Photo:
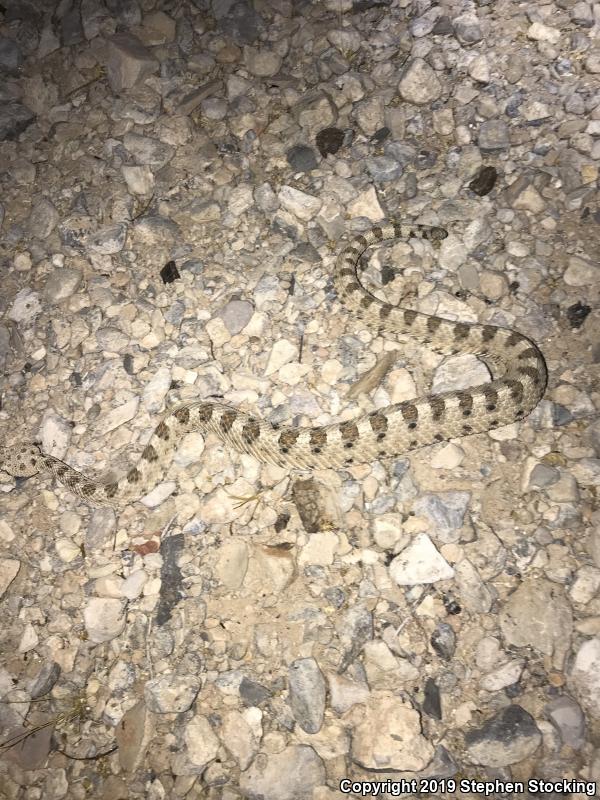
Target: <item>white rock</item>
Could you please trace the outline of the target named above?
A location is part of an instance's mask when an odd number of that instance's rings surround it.
[[[185,729],[184,735],[184,739],[187,750],[187,757],[189,761],[198,772],[202,772],[207,765],[216,758],[220,744],[207,718],[201,715],[195,715],[188,723]]]
[[[483,689],[490,692],[495,692],[514,684],[518,681],[523,669],[523,661],[510,661],[482,678],[480,684]]]
[[[299,351],[297,345],[285,339],[280,339],[272,346],[265,371],[265,375],[268,376],[278,371],[284,365],[298,358]]]
[[[82,555],[81,549],[71,540],[63,537],[56,539],[55,544],[56,552],[63,563],[70,563]]]
[[[125,626],[124,606],[120,600],[111,598],[90,598],[83,612],[84,624],[90,640],[95,643],[100,643],[112,640],[122,632]]]
[[[154,176],[150,167],[146,165],[136,166],[127,166],[123,165],[121,169],[129,191],[133,194],[142,195],[148,195],[152,193],[155,181]]]
[[[278,196],[281,206],[298,218],[304,221],[308,221],[318,214],[323,202],[320,199],[287,185],[283,185],[280,190]]]
[[[240,769],[245,770],[251,763],[258,749],[258,742],[252,729],[245,718],[243,714],[236,710],[230,710],[225,715],[219,732],[222,742],[237,762]]]
[[[28,623],[25,627],[17,650],[21,653],[25,653],[35,648],[39,642],[39,638],[32,624]]]
[[[381,770],[397,770],[417,772],[427,766],[433,755],[433,747],[421,734],[419,714],[410,705],[406,704],[398,697],[387,691],[372,692],[365,715],[360,723],[355,727],[352,739],[352,758],[355,762],[368,769]]]
[[[451,579],[454,575],[454,571],[437,550],[427,534],[421,533],[392,561],[389,567],[391,577],[399,585],[412,586],[422,584],[433,583],[437,581]]]
[[[124,580],[121,586],[121,594],[129,600],[135,600],[140,596],[144,587],[148,580],[148,576],[146,572],[140,569],[133,572]]]
[[[27,325],[33,323],[36,317],[42,310],[38,293],[28,288],[24,288],[18,292],[14,299],[13,304],[8,314],[9,318],[17,323],[21,322]]]
[[[327,566],[333,563],[339,543],[338,535],[333,532],[327,531],[310,535],[307,543],[302,549],[298,560],[300,565],[309,564]]]
[[[489,83],[491,75],[489,63],[486,55],[482,53],[475,57],[469,64],[467,70],[469,74],[473,79],[485,84]]]
[[[249,556],[248,547],[245,542],[238,540],[231,540],[224,543],[220,549],[217,563],[215,569],[215,574],[222,584],[232,591],[240,588],[244,580],[248,567]]]
[[[159,506],[176,491],[177,487],[176,481],[165,481],[160,483],[140,499],[141,503],[148,508],[155,508]]]
[[[596,285],[600,280],[600,269],[597,265],[586,259],[576,256],[571,256],[568,261],[568,265],[563,277],[566,284],[570,286],[575,286]]]
[[[457,391],[489,381],[489,373],[485,365],[473,355],[465,354],[446,358],[435,371],[432,382],[432,392],[436,394],[450,390]]]
[[[435,469],[454,469],[463,462],[465,455],[464,450],[459,446],[453,443],[447,443],[431,457],[431,467]]]
[[[372,523],[373,533],[373,537],[378,546],[384,550],[393,550],[402,542],[407,540],[408,535],[403,532],[400,514],[388,513],[390,514],[383,514],[374,518]]]
[[[600,719],[600,636],[584,642],[577,652],[570,676],[570,681],[576,689],[576,696],[594,719]]]
[[[100,436],[105,435],[134,418],[137,412],[139,404],[139,398],[135,397],[129,401],[113,409],[102,417],[100,417],[96,426],[96,433]]]
[[[57,458],[63,459],[67,453],[72,433],[72,429],[66,420],[51,410],[47,410],[44,414],[40,427],[39,433],[43,451],[51,454]]]
[[[528,38],[538,41],[548,42],[555,45],[560,39],[560,31],[556,29],[539,22],[534,22],[528,29],[527,34]]]
[[[360,217],[364,217],[374,222],[378,222],[385,218],[385,214],[379,203],[376,191],[374,187],[370,187],[369,189],[359,194],[354,201],[348,204],[348,213],[351,218]]]
[[[172,373],[170,368],[166,367],[161,367],[155,373],[151,379],[144,387],[142,395],[143,406],[150,412],[157,413],[161,410],[164,400],[170,388],[172,380]]]

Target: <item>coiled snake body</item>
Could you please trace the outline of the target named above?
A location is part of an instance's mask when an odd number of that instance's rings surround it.
[[[357,270],[359,257],[370,245],[387,239],[419,237],[437,243],[448,235],[443,228],[389,222],[355,237],[337,256],[334,281],[338,297],[354,318],[381,333],[407,334],[445,354],[470,353],[478,355],[491,369],[493,381],[470,388],[421,397],[367,413],[355,419],[320,427],[298,428],[275,425],[218,402],[200,400],[179,405],[163,416],[135,466],[120,480],[104,484],[86,476],[33,445],[0,448],[0,468],[14,476],[28,476],[47,471],[71,491],[92,505],[120,506],[147,493],[163,475],[168,457],[188,431],[213,432],[226,444],[257,459],[283,467],[308,469],[335,468],[392,457],[433,443],[493,429],[522,419],[534,409],[545,392],[547,373],[544,358],[535,343],[518,332],[489,325],[456,322],[381,302],[361,285]]]

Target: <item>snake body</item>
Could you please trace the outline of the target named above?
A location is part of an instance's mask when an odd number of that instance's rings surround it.
[[[90,478],[32,444],[0,448],[0,468],[16,477],[50,472],[58,482],[92,505],[120,506],[147,493],[163,476],[169,456],[187,432],[213,433],[233,449],[279,467],[309,469],[338,468],[396,456],[433,443],[482,432],[523,419],[535,408],[546,390],[547,372],[543,355],[533,341],[518,332],[490,325],[456,322],[382,302],[362,286],[358,273],[359,256],[371,245],[388,239],[420,237],[436,245],[448,235],[443,228],[388,222],[353,238],[341,251],[336,261],[334,284],[339,299],[356,320],[382,334],[387,333],[408,335],[445,354],[474,353],[491,368],[492,381],[471,388],[419,397],[367,413],[355,419],[325,426],[300,428],[275,425],[222,403],[202,400],[185,403],[170,410],[158,424],[137,463],[121,480],[105,483]]]

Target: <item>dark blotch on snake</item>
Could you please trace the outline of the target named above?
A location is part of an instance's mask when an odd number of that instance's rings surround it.
[[[180,424],[187,425],[189,422],[190,416],[190,412],[189,408],[183,407],[175,410],[173,416],[177,419]]]
[[[140,473],[136,468],[132,468],[127,474],[126,478],[129,483],[133,484],[138,483],[141,477]]]
[[[473,397],[469,393],[466,392],[458,394],[459,398],[459,408],[461,409],[463,417],[467,417],[471,416],[473,404]]]
[[[205,404],[198,407],[197,414],[199,420],[204,423],[208,423],[211,419],[214,411],[214,406],[210,404]]]
[[[164,441],[168,441],[170,437],[170,432],[168,427],[163,420],[161,421],[155,430],[155,433],[158,438]]]
[[[440,397],[434,397],[429,400],[429,404],[432,411],[432,416],[435,421],[439,421],[443,416],[445,412],[446,404],[444,399]]]
[[[231,409],[226,409],[223,413],[219,424],[222,430],[226,433],[230,431],[234,423],[238,416],[237,412]]]
[[[145,447],[142,453],[142,458],[149,462],[154,462],[158,460],[158,454],[156,450],[151,444]]]
[[[312,452],[317,454],[321,452],[322,447],[327,444],[327,436],[326,432],[321,429],[315,428],[317,429],[311,429],[309,439],[312,451]]]
[[[244,440],[247,444],[251,444],[259,438],[260,434],[260,426],[257,420],[253,419],[249,419],[245,424],[242,429],[242,436]]]
[[[345,422],[340,424],[338,428],[345,447],[350,449],[359,440],[359,432],[355,422]]]
[[[278,440],[281,448],[283,452],[287,453],[291,447],[295,445],[298,438],[300,434],[300,430],[289,429],[285,429],[280,435]]]

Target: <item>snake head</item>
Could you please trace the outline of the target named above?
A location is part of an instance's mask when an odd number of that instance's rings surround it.
[[[28,444],[24,445],[16,445],[12,447],[0,446],[0,469],[6,472],[13,477],[30,477],[38,473],[44,469],[44,464],[42,452],[38,446],[33,444]]]

